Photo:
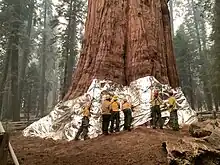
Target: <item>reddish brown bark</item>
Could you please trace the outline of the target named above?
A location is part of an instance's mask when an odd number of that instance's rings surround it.
[[[167,83],[174,87],[179,86],[179,81],[177,73],[175,60],[171,36],[171,28],[168,8],[166,0],[150,0],[146,1],[140,0],[88,0],[88,13],[82,51],[76,71],[73,75],[72,84],[68,92],[64,98],[64,100],[75,98],[83,94],[88,88],[94,78],[110,80],[125,85],[129,85],[129,83],[139,78],[151,75],[158,79],[162,83]]]

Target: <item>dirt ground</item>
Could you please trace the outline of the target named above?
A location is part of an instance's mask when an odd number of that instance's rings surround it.
[[[179,132],[174,132],[171,130],[162,130],[158,129],[154,130],[144,127],[140,127],[130,132],[123,132],[107,136],[100,136],[96,138],[85,141],[72,141],[72,142],[48,140],[36,138],[30,138],[24,137],[20,134],[16,134],[11,136],[11,143],[13,147],[21,165],[103,165],[163,165],[167,165],[167,160],[166,153],[162,147],[162,142],[167,141],[177,141],[178,139],[188,135],[187,127],[183,129]]]

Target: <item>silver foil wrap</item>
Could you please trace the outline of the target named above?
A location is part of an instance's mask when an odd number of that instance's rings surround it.
[[[110,81],[94,79],[88,90],[84,95],[73,100],[70,100],[65,102],[61,102],[55,106],[54,110],[49,113],[48,115],[33,123],[22,131],[24,136],[28,136],[46,138],[51,138],[55,140],[62,139],[69,140],[73,140],[81,124],[82,114],[82,106],[88,103],[89,97],[92,98],[91,112],[89,132],[88,135],[90,138],[94,138],[102,134],[101,125],[101,109],[100,111],[101,104],[104,99],[106,94],[117,95],[120,102],[123,98],[127,98],[131,102],[134,107],[132,127],[136,127],[145,124],[151,120],[151,107],[150,102],[152,91],[157,88],[160,92],[160,95],[165,102],[168,98],[168,93],[171,89],[168,85],[164,85],[159,83],[154,77],[149,76],[147,77],[141,78],[131,83],[130,86],[124,86],[114,83]],[[197,121],[196,112],[192,110],[180,88],[172,89],[177,100],[178,108],[178,121],[181,127],[184,124],[190,124]],[[169,112],[161,106],[162,113],[162,117],[167,118],[165,124],[169,121]],[[123,112],[120,112],[120,120],[121,130],[123,129],[124,117]]]

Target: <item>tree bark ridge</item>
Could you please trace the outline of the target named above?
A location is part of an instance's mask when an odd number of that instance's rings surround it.
[[[72,84],[68,92],[64,98],[64,101],[70,99],[75,98],[85,93],[94,78],[109,80],[124,85],[128,85],[133,81],[146,76],[153,76],[163,83],[169,84],[173,87],[178,87],[179,83],[173,50],[171,34],[171,28],[168,7],[165,0],[151,0],[147,1],[139,0],[88,0],[88,14],[86,24],[82,50],[80,58],[78,62],[77,68],[72,78]]]

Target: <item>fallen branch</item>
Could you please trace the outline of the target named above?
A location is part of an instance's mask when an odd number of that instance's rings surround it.
[[[8,152],[9,144],[8,146],[9,139],[9,135],[6,133],[0,133],[0,165],[7,165],[8,156]]]
[[[19,165],[19,163],[14,151],[9,141],[9,150],[12,158],[15,165]],[[3,127],[1,121],[0,123],[0,132],[4,133],[5,131]]]

